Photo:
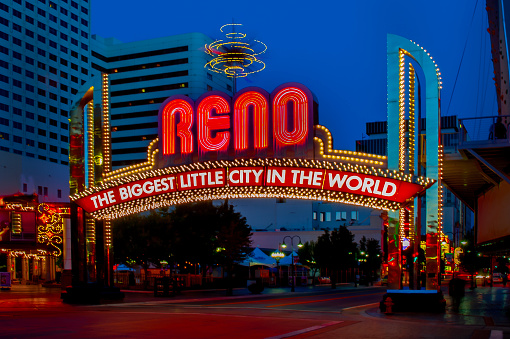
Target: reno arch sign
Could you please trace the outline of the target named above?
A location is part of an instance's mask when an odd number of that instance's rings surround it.
[[[316,123],[317,115],[312,95],[308,89],[300,84],[290,83],[278,87],[270,95],[262,89],[252,87],[240,91],[232,99],[221,92],[210,92],[203,95],[195,102],[185,96],[172,96],[162,104],[159,113],[160,154],[166,160],[164,166],[173,166],[177,164],[216,159],[233,159],[241,157],[300,157],[313,158],[313,127]]]
[[[270,94],[260,88],[246,88],[231,98],[220,92],[210,92],[202,96],[195,102],[184,96],[172,96],[162,104],[159,111],[159,138],[149,146],[147,162],[138,166],[134,166],[109,173],[101,186],[92,187],[70,198],[96,219],[111,219],[155,208],[193,201],[232,198],[278,197],[339,202],[395,211],[412,198],[433,184],[432,180],[386,169],[385,157],[370,154],[332,150],[332,137],[326,128],[317,124],[318,116],[316,104],[310,91],[300,84],[290,83],[278,87]]]

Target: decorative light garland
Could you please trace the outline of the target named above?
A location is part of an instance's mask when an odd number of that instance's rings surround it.
[[[254,44],[246,40],[246,34],[234,31],[225,34],[226,40],[217,40],[210,44],[205,46],[206,53],[213,57],[204,67],[214,72],[224,74],[230,77],[245,77],[250,74],[262,71],[265,67],[265,63],[257,58],[267,50],[267,46],[262,42],[257,40],[253,40]],[[243,24],[228,24],[221,27],[220,30],[223,34],[226,28],[234,29]]]

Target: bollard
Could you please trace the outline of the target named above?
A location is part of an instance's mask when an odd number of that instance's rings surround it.
[[[395,304],[391,301],[393,300],[389,297],[388,296],[385,300],[384,305],[386,306],[385,310],[385,314],[393,314],[392,310],[392,306]]]

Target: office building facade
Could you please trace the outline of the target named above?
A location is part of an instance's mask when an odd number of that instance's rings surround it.
[[[171,95],[186,95],[195,101],[201,95],[209,91],[218,90],[232,95],[232,78],[208,71],[204,66],[210,57],[204,51],[204,46],[213,40],[201,33],[185,34],[135,42],[124,43],[112,38],[105,39],[95,35],[91,38],[92,58],[91,66],[94,70],[95,76],[91,83],[84,87],[95,86],[101,88],[102,77],[99,73],[108,75],[112,155],[112,170],[144,162],[147,158],[147,146],[158,136],[158,111],[162,103]],[[99,98],[93,102],[100,102]]]
[[[12,0],[0,2],[0,155],[3,165],[1,170],[3,177],[0,187],[0,195],[7,195],[19,192],[27,194],[37,193],[42,201],[67,201],[69,193],[68,185],[69,141],[69,113],[72,97],[89,76],[90,64],[89,38],[90,34],[90,0],[51,1],[47,0]]]

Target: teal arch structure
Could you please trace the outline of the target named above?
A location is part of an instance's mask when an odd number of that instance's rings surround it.
[[[424,143],[413,149],[416,156],[420,149],[424,149],[421,159],[426,161],[421,163],[425,169],[424,175],[436,181],[425,193],[426,200],[425,221],[427,240],[426,256],[427,260],[427,275],[426,290],[438,289],[438,280],[439,252],[438,235],[441,231],[441,221],[442,213],[441,198],[442,194],[441,183],[441,157],[442,151],[440,147],[440,101],[441,79],[439,69],[430,54],[420,45],[399,35],[387,34],[387,105],[388,127],[388,169],[399,170],[407,172],[415,172],[408,163],[402,168],[400,147],[402,135],[401,130],[402,109],[407,109],[402,93],[402,71],[407,77],[410,63],[406,61],[402,70],[401,59],[403,53],[406,58],[411,58],[422,70],[425,90],[424,107],[426,122],[425,130],[426,134],[426,139]],[[389,249],[390,255],[397,264],[393,266],[389,264],[389,288],[401,289],[400,274],[401,245],[399,239],[399,228],[403,227],[401,218],[402,214],[398,212],[389,212],[389,235],[390,243],[393,247]],[[420,204],[417,199],[413,209],[419,217]],[[420,237],[416,237],[416,243],[412,245],[417,253]],[[418,227],[414,230],[420,232],[421,217],[417,221]],[[412,148],[405,149],[408,153]],[[419,123],[417,118],[414,125]],[[395,240],[392,245],[391,238]],[[417,143],[421,142],[419,137]],[[416,279],[416,269],[414,273]]]

